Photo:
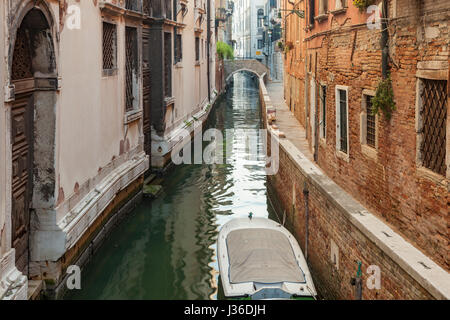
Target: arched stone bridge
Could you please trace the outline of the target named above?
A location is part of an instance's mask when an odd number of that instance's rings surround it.
[[[224,63],[225,77],[227,84],[235,73],[244,71],[245,72],[249,72],[254,74],[259,77],[265,74],[269,77],[269,69],[262,63],[255,59],[237,59],[233,60],[225,60]]]

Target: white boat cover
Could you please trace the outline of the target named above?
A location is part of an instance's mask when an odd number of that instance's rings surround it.
[[[251,229],[241,229],[233,231],[229,233],[226,240],[229,258],[229,268],[230,282],[235,284],[244,282],[271,283],[289,282],[298,283],[305,283],[305,277],[303,272],[297,263],[293,250],[287,237],[281,232],[274,230],[253,228]]]

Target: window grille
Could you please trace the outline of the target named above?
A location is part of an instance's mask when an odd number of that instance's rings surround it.
[[[32,63],[30,46],[27,34],[25,29],[22,26],[17,33],[12,64],[12,80],[19,80],[33,77],[32,68]]]
[[[177,34],[175,38],[175,56],[174,54],[175,60],[175,64],[181,61],[182,59],[182,36],[181,34]]]
[[[117,30],[116,25],[107,22],[103,22],[103,70],[111,70],[117,68],[117,53],[116,55],[117,49]]]
[[[366,98],[366,114],[367,112],[366,121],[366,144],[371,147],[375,148],[376,146],[376,119],[375,115],[372,114],[372,97],[370,96],[365,96]]]
[[[195,51],[196,61],[199,61],[200,59],[200,41],[199,37],[196,37],[195,40],[195,47],[196,53]]]
[[[321,97],[322,111],[322,137],[325,138],[326,138],[326,103],[327,91],[327,87],[325,86],[321,86],[322,89],[321,92],[322,93],[320,99]]]
[[[441,175],[445,176],[446,172],[446,132],[447,110],[447,81],[437,80],[431,80],[423,79],[423,89],[421,93],[422,106],[421,113],[423,126],[422,129],[423,139],[421,147],[423,166]]]
[[[130,27],[126,27],[126,89],[126,110],[128,111],[134,109],[134,102],[135,98],[133,89],[135,85],[134,81],[137,77],[137,32],[135,28]]]
[[[172,95],[172,52],[171,48],[172,44],[171,42],[172,34],[168,32],[165,32],[164,35],[164,83],[165,97],[171,97]]]
[[[347,132],[347,94],[345,90],[338,90],[339,94],[340,112],[340,151],[347,153],[348,149]]]

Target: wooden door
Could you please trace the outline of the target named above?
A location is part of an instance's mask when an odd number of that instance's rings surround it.
[[[33,113],[34,105],[33,92],[27,92],[17,96],[11,110],[11,133],[12,155],[12,246],[16,251],[16,265],[19,270],[25,274],[28,274],[28,265],[29,255],[28,251],[30,214],[29,212],[32,195],[32,185],[33,147],[32,143],[33,139]]]

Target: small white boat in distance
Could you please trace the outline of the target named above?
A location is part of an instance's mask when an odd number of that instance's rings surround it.
[[[263,299],[288,299],[309,300],[316,299],[317,293],[304,256],[296,240],[290,232],[280,224],[265,218],[237,218],[230,221],[223,226],[219,233],[217,243],[217,250],[219,269],[225,298],[258,300]]]

